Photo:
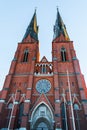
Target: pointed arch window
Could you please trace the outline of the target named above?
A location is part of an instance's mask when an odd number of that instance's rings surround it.
[[[41,73],[45,74],[46,72],[46,66],[47,65],[43,64],[41,66]]]
[[[66,60],[66,50],[63,46],[61,49],[61,57],[63,62],[67,61]]]
[[[13,103],[9,103],[8,108],[8,109],[12,109],[13,105]]]
[[[79,110],[79,106],[76,102],[74,105],[74,110]]]
[[[28,62],[28,60],[29,50],[27,49],[24,50],[23,62]]]
[[[62,126],[63,130],[67,130],[68,128],[67,119],[67,115],[66,104],[63,102],[61,105],[61,110],[62,122]]]
[[[76,125],[76,129],[80,130],[81,129],[80,126],[80,119],[81,121],[79,113],[80,111],[79,112],[80,108],[79,106],[76,102],[73,107],[74,109],[74,113]]]
[[[42,72],[45,73],[46,73],[46,65],[43,65],[43,69]]]
[[[19,105],[19,109],[18,118],[17,124],[17,128],[20,128],[21,124],[22,118],[24,107],[24,103],[20,103]]]

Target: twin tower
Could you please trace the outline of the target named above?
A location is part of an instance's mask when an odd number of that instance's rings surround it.
[[[38,28],[37,23],[36,10],[33,16],[28,27],[21,43],[19,43],[10,67],[9,73],[6,77],[2,91],[0,93],[0,130],[87,130],[87,91],[85,82],[84,77],[81,72],[78,59],[75,51],[73,45],[73,41],[70,41],[67,31],[62,19],[58,10],[57,11],[57,15],[55,24],[54,29],[54,37],[52,43],[52,60],[50,63],[45,56],[44,56],[40,62],[39,57],[39,51]]]

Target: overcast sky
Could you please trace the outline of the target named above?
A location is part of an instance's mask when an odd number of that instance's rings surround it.
[[[2,88],[5,78],[5,77],[8,73],[10,66],[10,64],[14,56],[14,54],[16,50],[18,42],[21,42],[27,27],[33,15],[35,8],[37,8],[37,20],[39,27],[39,31],[40,51],[40,56],[41,58],[45,55],[50,62],[51,60],[51,45],[53,37],[53,27],[55,23],[56,18],[57,8],[58,7],[63,20],[65,24],[70,38],[74,43],[74,47],[76,51],[76,53],[80,63],[80,67],[82,72],[84,75],[86,83],[87,83],[87,35],[87,0],[0,0],[0,46],[1,44],[0,51],[0,89]]]

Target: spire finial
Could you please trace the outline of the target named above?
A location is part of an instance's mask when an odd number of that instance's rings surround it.
[[[37,10],[37,7],[35,7],[35,14]]]
[[[59,11],[59,6],[57,6],[57,14]]]

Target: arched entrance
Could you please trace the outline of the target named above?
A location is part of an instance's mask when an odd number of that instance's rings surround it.
[[[38,119],[33,127],[33,130],[50,130],[51,125],[50,124],[48,120],[42,117],[43,118],[40,118]]]
[[[48,130],[47,124],[43,122],[39,123],[39,124],[36,129],[37,130]]]
[[[34,110],[32,113],[31,118],[31,129],[29,130],[53,130],[53,114],[51,110],[48,105],[44,103],[40,103]]]

